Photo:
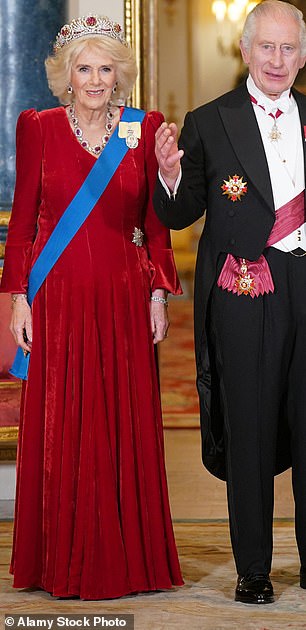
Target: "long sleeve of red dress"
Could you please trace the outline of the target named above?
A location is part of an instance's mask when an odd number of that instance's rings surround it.
[[[36,234],[38,215],[41,197],[41,188],[43,161],[43,148],[41,127],[38,113],[34,110],[28,110],[20,114],[17,124],[16,133],[16,181],[13,205],[5,251],[5,261],[0,291],[16,293],[26,293],[32,253],[33,244]]]

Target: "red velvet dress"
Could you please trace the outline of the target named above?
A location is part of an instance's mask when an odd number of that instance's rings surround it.
[[[41,587],[56,596],[77,595],[85,599],[115,598],[129,593],[167,588],[182,584],[170,515],[164,460],[162,424],[157,369],[150,325],[150,294],[152,289],[164,288],[173,293],[180,293],[168,231],[160,223],[153,210],[151,198],[157,171],[154,149],[154,134],[162,119],[161,114],[154,112],[146,115],[138,148],[129,150],[100,200],[47,277],[33,302],[33,341],[28,381],[24,382],[21,412],[14,542],[11,568],[15,587]],[[95,158],[82,148],[71,129],[63,107],[38,113],[32,110],[21,113],[17,128],[17,178],[1,292],[26,292],[29,271],[60,217],[93,166]],[[138,248],[132,241],[135,226],[145,233],[144,245]]]

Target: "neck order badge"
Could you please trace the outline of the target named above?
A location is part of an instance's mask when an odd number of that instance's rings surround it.
[[[274,115],[271,111],[269,114],[273,119],[274,120],[273,124],[269,137],[271,141],[272,142],[280,140],[281,136],[281,133],[278,127],[276,122],[279,117],[283,112],[279,109],[278,108],[276,112]],[[257,105],[263,109],[264,110],[265,110],[264,106],[259,104],[255,97],[254,98],[251,94],[250,96],[251,102]]]

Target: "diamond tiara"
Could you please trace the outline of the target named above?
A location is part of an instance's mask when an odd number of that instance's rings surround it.
[[[112,21],[107,16],[99,16],[90,14],[89,15],[73,19],[70,23],[63,26],[55,38],[54,49],[56,51],[62,48],[67,44],[79,38],[92,35],[100,35],[112,38],[117,40],[121,43],[126,46],[128,45],[124,37],[123,31],[120,24]]]

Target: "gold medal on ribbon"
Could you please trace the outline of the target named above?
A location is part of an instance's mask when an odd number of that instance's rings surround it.
[[[247,264],[245,259],[243,257],[241,264],[240,271],[239,275],[235,281],[235,286],[237,290],[238,295],[244,294],[245,295],[249,295],[255,287],[255,281],[253,277],[252,279],[249,273],[248,274],[248,269]]]

